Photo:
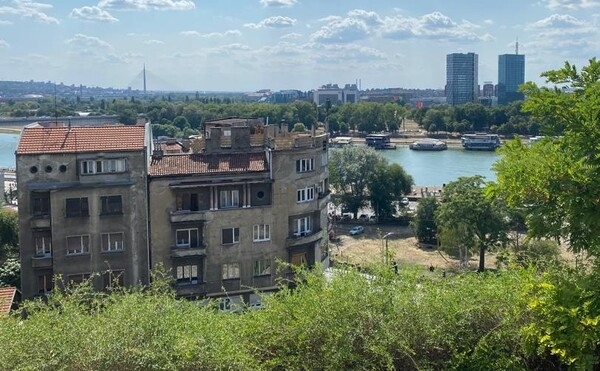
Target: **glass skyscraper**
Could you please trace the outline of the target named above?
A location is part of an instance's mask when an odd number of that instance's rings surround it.
[[[518,100],[523,100],[524,98],[523,94],[518,91],[519,86],[524,83],[525,65],[525,56],[521,54],[505,54],[503,55],[499,55],[498,64],[498,104],[506,104]]]
[[[454,53],[447,55],[446,74],[446,93],[447,103],[451,105],[458,105],[477,101],[479,92],[478,81],[478,55],[474,53]]]

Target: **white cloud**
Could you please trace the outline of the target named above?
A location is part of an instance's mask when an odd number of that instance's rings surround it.
[[[188,10],[195,9],[195,5],[194,1],[188,0],[100,0],[97,6],[104,9],[127,10]]]
[[[372,11],[367,11],[359,9],[355,9],[348,12],[348,16],[354,18],[363,20],[368,26],[374,26],[379,25],[383,23],[382,19],[380,18],[378,14]]]
[[[151,40],[144,41],[144,44],[149,45],[160,45],[164,44],[164,42],[160,40],[153,39]]]
[[[264,28],[282,28],[294,26],[298,20],[288,17],[284,16],[275,16],[264,19],[258,23],[250,23],[243,25],[246,27],[255,29]]]
[[[75,8],[70,12],[70,17],[89,21],[110,22],[115,22],[119,21],[108,12],[104,10],[97,6],[84,6],[80,8]]]
[[[215,32],[204,34],[201,33],[197,31],[192,30],[188,31],[182,31],[181,34],[185,36],[203,37],[206,38],[216,38],[232,36],[239,36],[242,34],[239,30],[235,29],[231,30],[229,30],[222,32]]]
[[[290,7],[296,4],[298,0],[260,0],[260,3],[265,7]]]
[[[333,43],[345,43],[355,41],[366,38],[370,34],[370,30],[366,23],[363,20],[355,18],[344,18],[331,21],[328,25],[324,25],[317,31],[311,35],[311,40],[316,42]]]
[[[8,48],[10,46],[9,43],[4,40],[0,39],[0,49],[3,48]]]
[[[0,26],[9,25],[13,24],[12,23],[12,22],[4,20],[0,20]]]
[[[494,38],[489,34],[480,34],[476,32],[480,27],[475,24],[465,20],[458,22],[453,21],[450,17],[436,11],[417,18],[398,16],[385,18],[384,25],[379,29],[382,36],[393,39],[422,38],[433,39],[441,41],[488,41]]]
[[[112,50],[113,46],[107,42],[96,37],[82,34],[77,34],[71,39],[67,39],[66,43],[74,47],[79,48],[92,49],[96,50],[101,49],[108,50]]]
[[[546,28],[560,28],[560,29],[584,27],[585,23],[572,16],[564,14],[554,14],[546,18],[540,20],[532,24],[531,28],[543,29]]]
[[[553,10],[558,9],[567,9],[571,10],[584,9],[592,8],[600,6],[600,0],[544,0],[544,2],[548,8]]]
[[[280,38],[284,40],[293,40],[301,38],[303,35],[299,33],[287,33],[289,34],[282,35]]]
[[[33,2],[30,0],[14,0],[11,6],[0,6],[0,14],[16,15],[25,18],[29,18],[41,23],[54,24],[60,24],[59,20],[46,14],[43,10],[50,9],[54,6],[49,4]]]
[[[493,25],[495,23],[494,20],[490,19],[486,19],[482,22],[488,25]]]

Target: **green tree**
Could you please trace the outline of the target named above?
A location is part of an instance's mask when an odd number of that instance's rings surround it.
[[[413,221],[411,223],[418,241],[423,243],[432,244],[437,244],[437,226],[435,218],[435,213],[439,206],[439,203],[436,197],[426,197],[419,200],[419,201]]]
[[[330,185],[334,193],[335,202],[344,206],[342,207],[357,216],[359,209],[368,205],[368,197],[369,183],[373,176],[373,172],[386,160],[381,155],[371,148],[367,147],[351,146],[331,151],[328,165],[330,177]]]
[[[375,168],[370,177],[368,184],[368,189],[369,201],[372,209],[375,210],[379,218],[391,218],[395,212],[395,208],[392,201],[399,201],[401,197],[409,193],[413,184],[413,180],[411,176],[407,174],[403,168],[397,164],[390,164],[385,160],[377,163]]]
[[[0,287],[8,286],[12,286],[20,288],[20,262],[18,258],[13,257],[6,260],[0,267]]]
[[[441,239],[442,245],[449,242],[456,243],[456,236],[460,236],[463,240],[468,241],[467,247],[476,248],[479,252],[479,262],[478,271],[482,272],[485,268],[485,254],[487,250],[505,241],[507,229],[507,214],[498,199],[493,199],[485,196],[483,178],[479,176],[462,177],[455,181],[448,183],[444,189],[442,203],[436,211],[436,221],[438,228],[441,232]],[[449,240],[445,236],[453,236]]]
[[[522,90],[528,98],[522,108],[539,122],[541,133],[553,135],[563,133],[556,139],[547,139],[529,147],[516,140],[509,143],[502,149],[503,157],[493,166],[497,173],[497,183],[492,189],[494,193],[505,199],[510,206],[523,208],[529,233],[531,237],[562,239],[568,242],[571,249],[576,252],[585,251],[596,257],[600,256],[600,184],[597,180],[600,176],[600,153],[597,148],[600,138],[600,127],[597,122],[600,109],[600,62],[594,58],[581,71],[567,62],[562,69],[542,73],[548,83],[555,86],[539,87],[533,83],[526,83]]]

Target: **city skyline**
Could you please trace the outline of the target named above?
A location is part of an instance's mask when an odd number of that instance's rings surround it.
[[[544,82],[538,75],[545,70],[560,68],[566,60],[579,66],[585,65],[599,48],[600,0],[540,0],[529,2],[511,0],[480,5],[470,0],[450,2],[426,1],[416,3],[405,1],[382,1],[367,5],[362,1],[350,0],[343,3],[325,3],[314,0],[232,0],[207,3],[189,0],[80,0],[70,2],[19,0],[0,0],[0,80],[31,80],[94,86],[143,89],[138,76],[144,63],[154,78],[148,81],[148,90],[253,91],[264,88],[313,90],[326,83],[347,84],[360,79],[363,89],[395,87],[443,89],[445,82],[445,55],[451,53],[475,53],[479,55],[479,85],[488,80],[497,83],[499,55],[513,53],[517,37],[520,53],[527,55],[526,81]]]

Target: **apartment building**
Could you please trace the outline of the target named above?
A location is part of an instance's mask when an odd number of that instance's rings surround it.
[[[148,283],[147,176],[151,132],[148,124],[139,126],[67,126],[60,124],[32,124],[22,130],[16,153],[16,167],[19,213],[19,227],[22,292],[24,299],[47,293],[54,288],[53,276],[60,275],[59,285],[82,281],[94,273],[93,284],[98,290],[117,284],[131,286]]]
[[[327,165],[327,134],[323,131],[300,133],[289,133],[286,126],[265,126],[261,120],[234,119],[205,122],[205,136],[196,140],[165,143],[156,146],[149,169],[149,189],[150,231],[152,266],[159,264],[172,271],[178,295],[191,297],[220,296],[252,303],[255,299],[254,290],[268,291],[276,289],[279,278],[290,278],[290,268],[277,269],[278,262],[311,266],[320,262],[328,266],[329,260],[327,248],[327,204],[330,200]]]

